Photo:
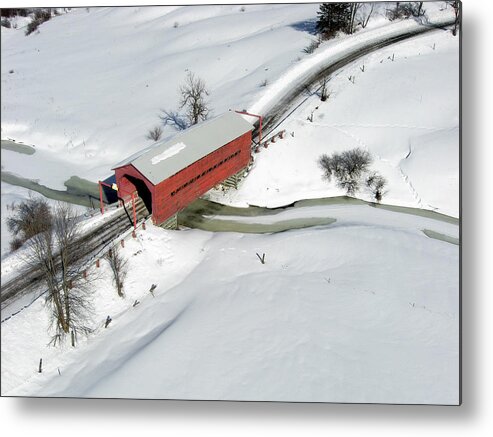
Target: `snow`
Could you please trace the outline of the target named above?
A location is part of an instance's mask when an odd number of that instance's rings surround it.
[[[167,231],[148,224],[147,230],[138,229],[136,240],[127,235],[124,252],[130,267],[123,300],[117,296],[106,261],[90,271],[99,277],[93,294],[92,335],[79,339],[78,347],[49,348],[48,309],[41,298],[2,324],[1,361],[2,395],[107,397],[458,404],[459,392],[459,253],[457,224],[361,205],[326,205],[296,208],[257,217],[213,217],[243,224],[267,224],[315,218],[334,218],[334,224],[270,234],[212,233],[195,230]],[[268,110],[284,93],[308,75],[357,48],[421,26],[413,20],[390,24],[378,13],[365,32],[323,44],[312,56],[301,53],[311,39],[306,29],[313,25],[318,4],[298,5],[247,5],[242,13],[239,5],[196,7],[145,7],[77,9],[41,25],[40,33],[25,37],[22,31],[2,28],[2,138],[10,137],[37,147],[33,156],[2,150],[2,168],[59,189],[72,174],[92,180],[103,179],[115,162],[143,148],[146,131],[158,124],[159,108],[177,109],[178,87],[190,70],[205,80],[214,114],[238,108],[255,113]],[[362,146],[373,154],[373,167],[390,181],[384,203],[430,209],[458,217],[458,40],[445,31],[436,31],[367,56],[342,69],[330,80],[331,97],[323,105],[315,95],[307,98],[277,130],[286,129],[287,136],[256,155],[254,165],[238,191],[212,192],[209,197],[233,205],[281,206],[299,200],[345,194],[322,179],[317,160],[320,155]],[[2,232],[4,236],[5,202],[26,197],[29,191],[2,183]],[[16,272],[21,258],[15,255],[2,258],[2,280]],[[438,2],[426,5],[432,22],[448,21],[451,10],[440,12]],[[84,221],[83,229],[91,229],[116,212]],[[266,263],[261,265],[255,253],[266,253]],[[370,201],[370,194],[362,190],[357,196]],[[40,357],[43,361],[43,373],[36,372]],[[113,320],[107,329],[103,326],[108,314]],[[153,296],[149,293],[151,284],[158,284]],[[313,111],[314,122],[306,121]]]
[[[238,206],[256,205],[274,207],[290,204],[296,200],[344,195],[344,191],[337,187],[335,181],[329,183],[322,178],[322,172],[317,163],[320,156],[358,147],[368,150],[374,159],[370,169],[380,172],[388,181],[383,203],[434,210],[455,217],[459,217],[459,40],[448,32],[440,30],[378,51],[362,58],[344,68],[331,77],[329,84],[330,98],[322,103],[316,94],[307,98],[275,131],[286,130],[285,138],[270,144],[268,149],[261,148],[260,154],[255,154],[254,166],[237,191],[211,193],[211,199]],[[362,188],[356,195],[359,199],[372,200],[371,193]],[[355,77],[354,84],[347,79],[351,76]],[[313,112],[313,123],[307,119]]]
[[[313,37],[305,29],[313,28],[318,4],[272,5],[247,5],[243,13],[239,5],[180,7],[138,7],[74,9],[69,13],[55,17],[40,26],[40,32],[25,37],[24,32],[5,29],[9,37],[2,40],[2,138],[9,137],[37,146],[38,153],[35,159],[41,169],[55,164],[64,170],[56,182],[52,171],[35,175],[43,185],[54,188],[63,184],[67,175],[74,175],[94,181],[104,179],[115,162],[144,148],[146,132],[160,122],[157,116],[165,101],[167,109],[178,109],[178,89],[189,71],[204,79],[209,91],[209,103],[214,115],[230,110],[248,108],[255,113],[264,113],[282,93],[311,71],[360,47],[423,26],[412,19],[390,24],[375,12],[373,25],[355,35],[326,43],[314,55],[306,55],[302,51]],[[452,10],[438,11],[438,4],[431,4],[427,8],[430,22],[441,23],[450,19]],[[164,136],[174,133],[172,127],[166,127]],[[5,164],[5,170],[10,171],[10,158]],[[16,167],[18,160],[12,160],[12,166]]]
[[[97,331],[75,349],[67,347],[61,351],[47,347],[46,311],[41,300],[2,325],[2,394],[20,395],[161,398],[363,402],[458,403],[458,246],[426,237],[421,230],[425,227],[447,235],[457,235],[457,226],[434,220],[362,206],[336,206],[302,208],[294,214],[305,216],[320,214],[338,218],[335,225],[264,235],[191,231],[172,232],[150,226],[125,244],[124,253],[131,265],[125,299],[118,298],[109,281],[109,269],[103,262],[94,321]],[[35,372],[41,356],[45,367],[42,375]],[[266,264],[259,263],[255,252],[266,253]],[[108,314],[113,320],[107,330],[101,327]],[[148,291],[151,284],[158,284],[153,298]],[[141,302],[137,307],[131,307],[136,298]],[[33,329],[41,335],[28,335]]]
[[[248,106],[265,89],[259,85],[264,80],[271,82],[302,55],[302,49],[306,46],[308,34],[295,28],[295,24],[314,19],[318,6],[314,4],[274,5],[247,5],[242,13],[239,5],[180,7],[137,7],[74,9],[69,13],[54,18],[40,26],[40,33],[26,36],[22,30],[8,32],[8,38],[2,38],[2,138],[10,137],[36,146],[37,180],[51,188],[61,187],[67,176],[75,175],[94,181],[105,179],[113,165],[149,144],[146,135],[148,130],[161,123],[158,117],[161,109],[178,110],[179,90],[189,70],[204,80],[209,91],[208,101],[213,115]],[[22,158],[11,155],[3,163],[5,171],[17,171]],[[163,132],[164,138],[177,131],[169,126]],[[58,165],[60,173],[41,170]],[[31,177],[23,171],[22,176]]]
[[[177,154],[181,151],[185,149],[187,147],[185,143],[180,142],[173,145],[167,149],[162,152],[161,154],[157,155],[151,159],[151,164],[155,165],[164,160],[168,159],[168,158]]]

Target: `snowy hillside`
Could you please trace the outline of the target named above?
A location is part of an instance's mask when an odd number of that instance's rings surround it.
[[[46,313],[41,300],[2,325],[2,394],[64,396],[311,401],[435,403],[458,403],[458,245],[427,238],[421,229],[428,229],[457,239],[458,225],[361,206],[329,206],[302,208],[270,217],[237,219],[250,222],[287,220],[296,217],[334,217],[335,225],[264,235],[188,231],[174,232],[152,227],[138,233],[138,240],[128,239],[124,252],[131,266],[125,299],[118,298],[110,282],[107,263],[102,264],[103,278],[97,287],[94,325],[98,330],[75,350],[47,348]],[[46,369],[40,375],[35,370],[41,356]],[[114,319],[106,330],[101,326],[108,314]],[[255,252],[266,253],[266,264],[260,264]],[[153,298],[148,291],[152,283],[159,285]],[[136,308],[131,307],[136,298],[141,302]]]
[[[330,98],[322,103],[313,86],[313,93],[276,131],[286,129],[287,136],[256,155],[255,167],[237,192],[213,193],[214,200],[239,205],[282,206],[300,199],[336,196],[345,194],[334,182],[330,183],[322,179],[322,172],[317,163],[321,154],[328,154],[358,147],[368,150],[374,159],[372,168],[380,172],[388,181],[387,190],[383,203],[435,210],[455,217],[459,215],[459,41],[449,32],[439,30],[366,56],[336,73],[328,83]],[[371,194],[362,190],[355,195],[360,198],[372,200]],[[307,120],[313,114],[313,121]]]
[[[303,29],[313,23],[319,5],[315,4],[297,5],[246,5],[243,12],[240,5],[192,7],[141,7],[74,9],[68,14],[54,18],[40,26],[40,33],[27,36],[21,31],[2,28],[2,137],[36,145],[39,155],[35,158],[39,168],[31,165],[31,174],[22,174],[54,188],[62,188],[67,176],[75,175],[96,181],[107,176],[115,163],[150,143],[145,137],[149,129],[158,124],[160,109],[178,109],[178,88],[189,70],[203,78],[210,92],[209,98],[213,112],[218,115],[229,109],[242,109],[264,91],[263,81],[270,82],[303,56],[302,50],[313,37]],[[18,173],[18,166],[26,163],[26,156],[15,156],[13,152],[6,155],[7,169]],[[59,167],[59,172],[44,172],[44,168],[51,163]],[[166,134],[175,132],[171,127]]]
[[[106,260],[102,260],[94,290],[94,312],[88,321],[95,332],[78,339],[77,347],[50,348],[49,309],[42,297],[8,319],[33,296],[25,296],[2,313],[1,346],[2,395],[110,397],[457,404],[459,397],[459,232],[458,219],[391,207],[372,207],[361,202],[330,199],[324,205],[304,201],[291,208],[264,211],[257,215],[216,215],[210,218],[239,232],[210,232],[197,229],[166,230],[150,225],[134,239],[128,235],[122,252],[130,265],[124,298],[117,297]],[[190,70],[206,81],[213,116],[233,108],[265,113],[310,74],[360,48],[430,25],[426,20],[387,21],[384,4],[380,4],[367,29],[323,43],[312,55],[302,52],[312,40],[318,4],[179,7],[80,8],[53,18],[26,38],[22,29],[2,29],[2,137],[34,145],[19,151],[11,144],[2,143],[2,170],[62,191],[73,174],[94,181],[107,177],[114,164],[153,142],[145,138],[148,130],[159,124],[159,109],[178,110],[178,88]],[[459,218],[459,38],[452,36],[449,29],[438,29],[372,53],[335,72],[329,83],[330,98],[322,104],[314,87],[296,99],[276,131],[286,130],[285,138],[256,153],[252,169],[236,191],[210,190],[209,198],[232,206],[284,206],[299,200],[345,195],[343,191],[325,180],[317,163],[319,156],[360,147],[373,155],[372,168],[389,180],[383,203],[432,210]],[[6,234],[7,203],[27,198],[31,191],[2,182],[2,237]],[[443,23],[450,21],[451,11],[440,1],[427,4],[430,22]],[[14,275],[21,265],[20,255],[2,256],[2,278]],[[84,221],[86,229],[109,217],[107,213]],[[269,234],[279,223],[291,230]],[[356,197],[372,201],[370,193],[361,190]],[[8,239],[2,238],[2,254],[8,250]],[[158,284],[154,294],[149,293],[150,285]],[[36,371],[42,357],[43,373]],[[256,255],[265,253],[265,265]],[[176,132],[167,126],[165,136]],[[113,320],[104,328],[107,316]]]

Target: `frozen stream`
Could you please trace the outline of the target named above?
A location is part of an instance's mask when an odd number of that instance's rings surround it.
[[[283,207],[273,208],[250,206],[246,208],[234,207],[220,204],[203,198],[198,199],[178,214],[178,222],[181,226],[213,232],[266,233],[273,233],[316,226],[329,225],[335,223],[337,218],[326,215],[331,213],[319,210],[317,216],[309,216],[309,212],[315,212],[314,207],[319,207],[341,205],[352,205],[369,206],[375,209],[407,214],[459,226],[459,219],[431,211],[415,208],[377,204],[344,196],[337,197],[302,200]],[[96,195],[98,185],[75,176],[65,183],[67,191],[54,190],[27,179],[2,171],[2,181],[15,185],[24,187],[38,192],[46,197],[79,205],[92,206],[97,205]],[[423,228],[423,232],[429,237],[454,244],[459,244],[459,237],[446,235],[428,228]],[[254,218],[264,218],[258,221]],[[304,213],[295,213],[304,210]],[[284,214],[289,211],[289,215]]]

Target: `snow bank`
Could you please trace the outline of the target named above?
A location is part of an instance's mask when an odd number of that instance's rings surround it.
[[[336,225],[269,235],[211,234],[199,231],[173,232],[150,227],[126,245],[124,252],[131,266],[126,299],[119,299],[107,281],[101,284],[97,296],[104,309],[97,312],[101,324],[109,313],[113,319],[108,329],[99,328],[95,335],[74,350],[67,349],[59,356],[45,345],[45,339],[31,336],[32,329],[44,333],[45,314],[42,305],[2,325],[2,394],[20,395],[300,401],[431,403],[457,404],[458,400],[458,369],[459,335],[458,278],[459,248],[455,245],[428,238],[421,231],[422,226],[433,226],[444,234],[453,232],[450,224],[364,207],[369,214],[363,214],[359,206],[327,208],[325,214],[339,216]],[[42,355],[46,364],[43,374],[36,373],[36,363]],[[158,284],[154,299],[147,291],[151,283]],[[258,262],[255,252],[266,253],[266,264]],[[142,303],[132,309],[135,297]]]

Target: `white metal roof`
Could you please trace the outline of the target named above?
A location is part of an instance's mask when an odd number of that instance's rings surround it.
[[[170,139],[166,139],[156,143],[134,154],[116,165],[113,169],[131,164],[152,183],[156,185],[169,177],[242,135],[252,130],[253,126],[240,115],[231,110],[217,117],[207,120],[177,134]]]

